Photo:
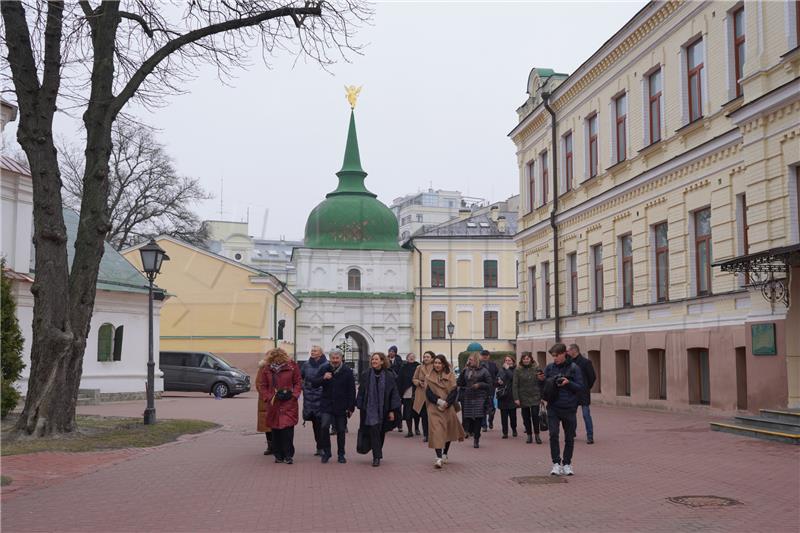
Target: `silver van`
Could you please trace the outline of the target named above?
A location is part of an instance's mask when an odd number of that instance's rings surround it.
[[[250,376],[242,370],[233,366],[220,356],[207,352],[171,351],[160,351],[160,368],[164,375],[164,391],[195,391],[212,393],[219,397],[231,397],[250,390]]]

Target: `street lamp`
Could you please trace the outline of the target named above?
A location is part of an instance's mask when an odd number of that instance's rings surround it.
[[[140,252],[142,264],[142,268],[148,279],[149,283],[148,301],[149,309],[149,318],[148,327],[149,333],[148,352],[147,375],[147,406],[144,412],[144,424],[147,425],[156,423],[156,413],[154,403],[154,376],[153,335],[153,283],[155,278],[160,272],[162,262],[169,259],[164,250],[158,246],[158,244],[152,238],[148,244],[140,248]]]
[[[454,370],[453,363],[453,337],[455,326],[451,320],[446,326],[450,339],[450,365]]]

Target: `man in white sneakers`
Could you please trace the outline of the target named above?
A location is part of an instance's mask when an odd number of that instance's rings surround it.
[[[578,366],[567,358],[567,350],[565,344],[557,343],[548,350],[553,357],[553,362],[548,365],[545,370],[545,380],[542,393],[543,399],[547,401],[548,420],[551,456],[553,463],[551,475],[573,475],[572,459],[577,422],[576,415],[578,400],[584,388],[582,372]],[[563,426],[565,438],[563,456],[561,454],[559,439],[560,426]]]

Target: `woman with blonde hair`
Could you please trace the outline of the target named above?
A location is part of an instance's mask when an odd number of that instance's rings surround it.
[[[457,384],[463,392],[463,400],[462,404],[464,420],[466,427],[466,432],[472,434],[474,440],[473,447],[478,449],[481,433],[481,422],[487,414],[487,401],[492,385],[492,379],[488,369],[480,364],[478,353],[474,352],[468,356],[466,364],[467,368],[458,376]]]
[[[445,357],[440,354],[433,357],[432,369],[425,382],[426,407],[428,411],[428,424],[429,438],[428,447],[434,449],[437,458],[434,464],[435,468],[442,468],[447,462],[450,445],[452,441],[464,441],[465,434],[457,415],[458,405],[457,401],[458,391],[455,378]]]
[[[386,355],[380,352],[374,352],[370,359],[370,368],[362,374],[360,378],[356,404],[360,411],[360,426],[359,433],[369,440],[373,458],[372,467],[378,467],[382,458],[382,450],[386,433],[394,428],[396,423],[396,412],[400,407],[401,403],[397,388],[395,374],[389,370],[390,363]]]
[[[292,464],[294,452],[293,440],[294,432],[294,426],[298,423],[299,417],[298,400],[301,393],[301,384],[300,371],[298,366],[282,348],[275,348],[267,352],[266,358],[265,375],[260,385],[259,392],[265,401],[266,409],[265,421],[270,428],[273,435],[273,444],[276,463]]]
[[[267,445],[264,455],[269,455],[273,454],[273,440],[271,430],[267,424],[266,419],[266,398],[262,395],[261,386],[266,376],[267,369],[266,356],[258,364],[258,370],[256,376],[255,384],[258,394],[257,431],[265,434]]]

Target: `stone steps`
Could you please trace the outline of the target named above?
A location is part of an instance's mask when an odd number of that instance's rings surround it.
[[[755,438],[793,444],[800,444],[800,410],[768,410],[762,409],[759,416],[736,416],[731,423],[722,423],[714,422],[710,423],[711,429],[715,431],[720,431]]]

